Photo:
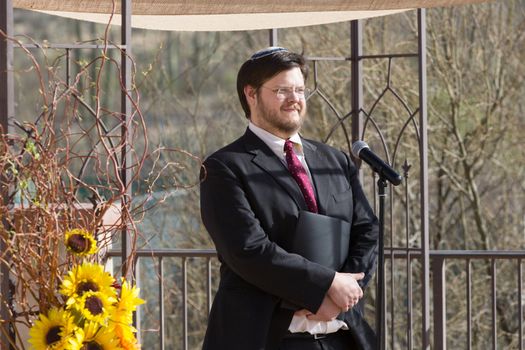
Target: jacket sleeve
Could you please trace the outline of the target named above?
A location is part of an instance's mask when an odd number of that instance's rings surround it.
[[[309,261],[298,255],[289,253],[270,240],[262,228],[251,207],[240,179],[235,174],[224,162],[212,156],[205,161],[201,185],[201,214],[202,220],[214,243],[219,255],[223,262],[245,281],[259,288],[288,302],[307,309],[313,312],[317,311],[334,277],[335,272],[318,264]]]
[[[379,229],[378,220],[369,204],[366,198],[359,180],[357,169],[351,160],[345,155],[347,158],[350,184],[353,194],[353,213],[349,254],[344,270],[347,272],[365,272],[365,277],[360,282],[361,287],[365,287],[370,282],[376,267]]]

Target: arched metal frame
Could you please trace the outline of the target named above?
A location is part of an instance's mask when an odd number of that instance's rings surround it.
[[[414,127],[419,148],[420,194],[420,224],[421,230],[420,247],[414,248],[409,248],[408,239],[408,227],[406,247],[402,248],[391,246],[384,249],[386,257],[390,258],[390,272],[391,280],[390,291],[392,296],[395,287],[394,282],[394,250],[397,255],[404,255],[407,263],[407,293],[412,307],[411,261],[408,257],[412,254],[416,254],[421,264],[421,322],[421,346],[425,350],[430,348],[430,275],[429,236],[428,171],[428,160],[426,78],[426,39],[425,10],[420,8],[417,12],[418,42],[418,51],[414,53],[396,54],[363,55],[362,44],[362,20],[350,21],[350,33],[351,51],[349,57],[306,57],[313,64],[314,94],[317,94],[333,113],[337,119],[323,142],[327,142],[337,129],[341,128],[345,136],[349,154],[351,151],[351,143],[364,138],[369,128],[374,128],[380,137],[383,149],[388,161],[393,164],[395,160],[396,152],[403,134],[409,124]],[[319,61],[351,61],[351,89],[350,93],[351,109],[348,113],[340,112],[323,92],[318,87],[318,65]],[[402,104],[408,116],[398,136],[391,156],[380,127],[374,120],[374,110],[388,91]],[[403,100],[397,92],[390,86],[391,69],[393,58],[398,59],[406,58],[417,59],[418,63],[418,107],[411,110],[408,102]],[[367,110],[364,105],[362,63],[371,59],[383,59],[388,60],[388,72],[384,89]],[[382,350],[386,348],[386,340],[390,339],[390,348],[394,349],[395,340],[394,333],[394,299],[388,305],[385,292],[380,302],[376,302],[376,320],[380,320],[379,313],[387,314],[387,305],[391,315],[390,338],[387,337],[386,317],[382,317],[382,324],[377,324],[376,328],[382,330],[378,349]],[[278,33],[275,29],[270,31],[270,45],[278,45]],[[412,327],[407,328],[408,349],[412,349]],[[351,122],[351,131],[347,130],[345,123],[349,118]],[[393,191],[390,191],[390,207],[392,211],[393,204]],[[409,166],[406,162],[403,168],[407,179]],[[412,314],[410,309],[407,317],[411,325]],[[385,266],[380,266],[383,270],[381,275],[385,277]],[[390,241],[394,242],[392,229],[390,235]],[[405,215],[409,215],[407,206]]]
[[[447,348],[446,286],[445,273],[446,262],[452,260],[465,260],[466,286],[466,320],[467,326],[466,347],[471,350],[473,341],[472,330],[473,321],[471,300],[472,276],[471,262],[478,260],[489,261],[491,265],[491,333],[492,349],[497,349],[497,260],[516,261],[517,280],[519,339],[519,349],[525,349],[524,336],[523,308],[525,303],[523,283],[523,263],[525,259],[525,251],[429,251],[428,141],[427,136],[426,77],[426,37],[425,10],[417,10],[418,32],[418,53],[369,55],[362,55],[362,21],[351,21],[350,28],[351,52],[349,57],[330,58],[310,57],[316,74],[316,62],[333,59],[349,61],[351,65],[351,111],[343,116],[333,106],[329,106],[339,119],[333,129],[344,126],[344,120],[351,120],[351,131],[344,130],[348,147],[353,141],[363,138],[368,128],[373,128],[382,137],[379,128],[373,117],[374,108],[383,95],[379,95],[368,110],[363,104],[362,63],[368,59],[388,59],[390,73],[392,60],[404,57],[418,58],[418,107],[411,109],[389,85],[389,77],[385,87],[404,107],[408,115],[401,132],[410,125],[415,128],[419,148],[420,192],[420,224],[421,234],[419,247],[385,247],[385,255],[391,263],[389,274],[395,276],[394,262],[397,258],[406,261],[407,287],[407,349],[413,349],[412,339],[414,332],[412,328],[412,261],[421,262],[420,284],[421,288],[421,347],[426,350],[430,348],[430,292],[433,300],[433,348],[442,350]],[[206,279],[207,309],[211,308],[212,294],[212,261],[217,256],[214,250],[171,249],[159,251],[137,251],[132,264],[127,270],[129,277],[133,277],[133,271],[138,258],[154,258],[158,260],[158,274],[163,277],[163,258],[178,258],[182,260],[183,327],[182,348],[188,350],[187,269],[187,258],[200,258],[205,260],[207,267]],[[0,124],[5,132],[9,132],[9,120],[14,117],[13,46],[10,41],[0,39]],[[121,107],[123,126],[127,124],[132,110],[127,94],[131,87],[131,0],[123,0],[121,4],[122,18],[121,45],[109,47],[120,50],[122,63],[121,78],[126,89],[122,92]],[[13,36],[13,13],[12,0],[3,0],[0,5],[0,29],[8,36]],[[123,262],[130,261],[131,250],[129,232],[122,231],[122,247],[121,251],[111,251],[109,256],[120,258]],[[13,295],[8,266],[0,263],[0,295]],[[71,45],[53,44],[46,47],[65,50],[68,58],[71,50],[82,49],[99,49],[100,45],[82,44]],[[385,349],[387,339],[392,349],[396,343],[394,335],[394,321],[391,317],[389,338],[385,321],[383,325],[384,332],[379,349]],[[8,344],[14,330],[8,321],[0,324],[0,344]],[[161,302],[159,315],[160,347],[164,350],[164,308]],[[0,318],[7,321],[10,317],[9,306],[2,303],[0,307]],[[269,45],[278,45],[278,30],[269,30]],[[383,312],[389,311],[392,316],[396,312],[393,298],[387,306],[385,295]],[[120,177],[125,180],[131,178],[130,170],[124,166]],[[163,279],[159,279],[159,295],[162,302],[164,288]],[[394,163],[396,154],[395,148],[391,159],[389,151],[385,146],[388,161]],[[406,179],[411,166],[405,162],[402,167]],[[389,287],[390,292],[397,287],[392,277]],[[122,164],[130,161],[124,150]],[[121,136],[127,138],[127,129],[121,128]],[[26,48],[37,48],[36,44],[27,44]],[[408,204],[408,192],[405,186],[405,200]],[[411,214],[407,206],[405,213],[408,219]],[[0,241],[0,253],[6,250]],[[407,222],[406,233],[408,243],[409,231]],[[390,203],[391,208],[394,200],[391,194]],[[69,65],[66,70],[69,80]],[[433,281],[430,290],[430,277]],[[7,197],[3,192],[3,201]],[[325,95],[324,100],[330,105]]]
[[[419,81],[419,137],[421,181],[421,222],[422,232],[420,252],[422,259],[422,291],[423,309],[422,326],[423,344],[425,349],[429,347],[429,340],[428,336],[430,328],[429,313],[429,278],[428,229],[428,205],[427,148],[426,83],[425,34],[425,10],[418,10],[418,23],[419,33],[418,37]],[[363,107],[362,80],[362,60],[379,57],[377,56],[362,56],[362,25],[360,21],[351,21],[351,55],[349,59],[352,66],[352,82],[351,101],[352,111],[347,115],[339,118],[339,125],[344,126],[343,121],[350,116],[352,120],[351,134],[352,142],[363,137],[371,113],[366,112]],[[128,123],[131,112],[131,103],[125,92],[131,90],[131,0],[126,0],[121,3],[122,18],[121,43],[122,80],[126,90],[122,92],[121,101],[121,111],[124,118],[121,131],[124,138],[129,138],[128,131],[125,127]],[[13,50],[12,44],[6,40],[0,42],[0,100],[0,122],[4,131],[8,132],[8,119],[14,116],[14,96],[12,64]],[[3,6],[0,16],[0,28],[10,37],[13,33],[13,10],[11,0],[2,2]],[[122,242],[121,259],[126,262],[131,252],[129,232],[123,230],[122,235]],[[7,266],[2,265],[2,274],[1,287],[2,295],[10,295],[10,289]],[[124,149],[122,155],[123,159],[122,178],[125,182],[131,175],[125,164],[130,162],[129,153]],[[271,45],[276,45],[278,41],[278,30],[270,30],[269,41]],[[0,305],[2,319],[8,319],[9,310],[4,305]],[[7,343],[7,336],[11,331],[7,329],[1,335],[3,344]],[[62,47],[68,51],[80,47],[76,45]],[[380,348],[384,349],[385,334],[383,334]],[[324,58],[308,58],[315,63]],[[124,269],[131,276],[132,270],[125,267]],[[390,59],[395,55],[380,55]],[[8,323],[1,326],[8,327]],[[348,134],[345,129],[348,141]]]
[[[426,71],[425,48],[425,10],[418,10],[418,22],[419,34],[418,38],[419,82],[419,133],[421,184],[421,222],[422,232],[420,252],[423,267],[421,279],[422,285],[423,314],[422,330],[424,349],[429,348],[429,332],[430,328],[429,301],[428,213],[427,147],[426,130],[427,125],[426,114]],[[352,142],[362,138],[366,130],[367,123],[371,120],[370,116],[374,106],[369,112],[365,111],[363,105],[362,72],[362,60],[381,57],[390,59],[401,55],[362,56],[362,21],[352,21],[350,34],[351,40],[351,56],[347,58],[336,58],[308,57],[313,63],[315,72],[316,62],[323,60],[347,60],[351,61],[352,77],[351,100],[351,112],[344,116],[338,116],[339,122],[333,127],[344,126],[343,122],[351,117],[351,136]],[[121,96],[121,112],[123,116],[121,135],[127,139],[131,136],[125,126],[128,122],[132,112],[130,101],[127,94],[131,89],[131,0],[126,0],[121,2],[122,24],[121,28],[121,44],[117,49],[121,50],[121,78],[125,89]],[[14,94],[12,64],[13,56],[13,45],[8,41],[3,39],[0,43],[0,124],[3,128],[4,132],[8,132],[8,120],[14,117]],[[13,15],[12,0],[3,1],[0,13],[0,27],[8,37],[13,35]],[[121,234],[122,247],[120,256],[124,264],[130,256],[131,250],[129,233],[125,229]],[[2,295],[10,295],[10,289],[7,266],[2,265],[2,272],[1,289]],[[123,148],[122,155],[123,166],[121,176],[124,182],[131,177],[130,170],[124,165],[130,162],[130,154]],[[12,334],[7,323],[2,325],[5,329],[0,335],[2,343],[8,344],[8,334]],[[276,45],[278,41],[278,31],[273,29],[269,31],[269,45]],[[57,45],[69,54],[71,49],[87,48],[91,45]],[[0,305],[1,319],[8,319],[10,314],[5,305]],[[129,277],[133,276],[133,266],[123,266]],[[383,334],[379,349],[385,349],[385,334]],[[344,129],[349,148],[351,145],[350,138],[348,132]],[[187,347],[187,339],[183,343]],[[412,53],[405,56],[414,56]],[[383,305],[387,305],[385,299]]]
[[[471,275],[470,264],[472,259],[490,260],[492,265],[492,348],[497,349],[496,294],[496,259],[517,260],[519,308],[523,310],[523,263],[525,253],[504,252],[448,251],[430,251],[429,240],[428,141],[427,137],[426,60],[426,37],[425,10],[420,8],[417,12],[418,32],[418,52],[405,54],[362,55],[362,21],[354,21],[350,23],[351,52],[349,57],[334,58],[310,57],[316,74],[316,62],[323,60],[345,60],[351,63],[351,111],[344,115],[338,112],[331,106],[338,119],[334,128],[344,127],[344,120],[351,120],[351,131],[344,129],[348,145],[366,135],[367,127],[378,129],[373,117],[373,111],[381,96],[367,110],[363,104],[362,63],[368,59],[387,59],[390,63],[394,58],[407,57],[418,58],[419,107],[411,109],[394,91],[390,90],[406,109],[408,116],[401,132],[410,125],[415,128],[419,147],[420,195],[420,224],[421,234],[419,247],[385,247],[385,254],[391,263],[390,275],[394,276],[394,259],[406,259],[407,289],[409,303],[407,309],[409,324],[407,331],[407,349],[412,349],[412,298],[411,261],[416,260],[421,263],[421,345],[424,350],[430,349],[430,278],[432,269],[433,319],[434,349],[446,349],[446,299],[445,260],[462,259],[466,260],[467,288],[467,348],[472,348],[472,315],[470,301]],[[154,257],[159,260],[158,269],[159,276],[163,276],[162,258],[181,258],[183,269],[183,300],[187,302],[187,285],[186,266],[188,258],[201,258],[207,261],[207,305],[209,310],[212,298],[211,275],[211,261],[215,256],[214,250],[189,250],[173,249],[160,251],[138,251],[133,259],[135,263],[125,269],[129,278],[133,276],[137,258]],[[127,125],[132,112],[130,101],[127,94],[131,89],[131,0],[123,0],[121,4],[122,21],[121,44],[110,48],[120,50],[122,63],[121,78],[125,88],[121,96],[122,125]],[[13,44],[6,40],[0,40],[0,123],[4,132],[8,132],[8,121],[15,116],[13,72]],[[0,29],[8,36],[13,36],[13,13],[12,0],[0,1]],[[128,262],[131,254],[131,238],[129,232],[122,231],[122,250],[114,251],[109,254]],[[4,295],[13,295],[9,279],[9,271],[5,264],[0,264],[0,292]],[[86,44],[61,45],[48,45],[48,47],[66,50],[69,65],[69,54],[72,49],[97,49],[101,46]],[[0,344],[8,344],[13,332],[12,325],[7,322],[0,324]],[[188,349],[188,313],[184,302],[182,347]],[[164,349],[164,309],[161,303],[159,318],[160,349]],[[519,313],[519,348],[523,350],[523,311]],[[269,45],[278,45],[279,31],[272,28],[269,32]],[[383,333],[381,349],[386,347],[385,340],[389,340],[392,350],[395,343],[394,337]],[[9,319],[10,310],[2,303],[0,307],[0,319]],[[383,312],[389,311],[393,316],[395,307],[393,300],[387,305],[385,295]],[[123,166],[121,176],[124,181],[131,178],[130,170]],[[406,179],[411,166],[405,162],[402,167]],[[122,126],[121,135],[127,139],[131,138],[127,129]],[[391,158],[386,147],[387,161],[395,162],[395,149]],[[159,296],[163,298],[163,280],[159,280]],[[130,161],[124,149],[122,161],[124,165]],[[392,316],[389,334],[393,334],[394,324]],[[392,278],[390,292],[396,287]],[[28,44],[26,48],[36,48],[36,44]],[[0,246],[0,252],[6,252],[5,246]],[[408,217],[410,213],[408,207],[405,213]],[[387,78],[386,89],[390,89]],[[391,205],[394,199],[390,196]]]

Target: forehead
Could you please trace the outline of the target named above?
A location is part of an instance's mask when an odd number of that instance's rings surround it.
[[[265,85],[278,86],[304,86],[304,78],[301,71],[299,67],[295,67],[288,70],[282,71],[266,81]]]

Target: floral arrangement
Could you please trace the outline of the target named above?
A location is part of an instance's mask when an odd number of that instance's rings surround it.
[[[110,23],[103,37],[95,40],[102,48],[99,55],[88,61],[80,59],[73,62],[65,55],[59,55],[41,45],[37,56],[20,41],[32,39],[8,37],[0,31],[0,40],[9,40],[26,55],[17,59],[17,78],[35,89],[25,92],[24,103],[36,106],[36,114],[18,116],[8,120],[8,126],[0,125],[0,251],[0,349],[26,350],[28,340],[33,349],[59,350],[64,349],[93,350],[140,349],[132,323],[132,314],[143,301],[138,295],[138,290],[130,282],[134,267],[139,235],[138,224],[144,217],[146,211],[163,202],[166,189],[187,188],[199,183],[197,174],[194,183],[187,184],[189,177],[180,175],[188,161],[200,165],[200,159],[183,150],[163,147],[150,149],[145,119],[140,108],[134,61],[129,57],[132,66],[131,87],[125,85],[120,76],[122,66],[109,52],[109,48],[117,49],[108,39]],[[127,240],[126,255],[115,269],[116,273],[129,279],[116,278],[103,269],[108,253],[123,235]],[[124,98],[131,108],[127,115],[109,107],[115,96]],[[71,63],[72,76],[68,79],[63,78],[64,66]],[[117,83],[117,90],[106,87]]]
[[[64,277],[60,286],[60,293],[63,299],[63,306],[50,308],[47,313],[41,313],[29,332],[30,336],[29,342],[35,350],[124,350],[140,348],[135,335],[136,329],[132,326],[133,320],[133,312],[145,301],[138,297],[139,290],[123,279],[121,284],[117,284],[115,279],[110,273],[106,272],[101,264],[92,263],[84,260],[81,264],[75,265]],[[91,233],[82,229],[73,229],[66,232],[65,237],[65,244],[68,251],[79,257],[87,257],[97,253],[96,241]]]
[[[98,102],[101,98],[101,81],[105,66],[118,63],[109,59],[105,51],[91,62],[83,63],[73,82],[66,82],[59,75],[61,62],[57,60],[51,65],[41,65],[32,53],[25,49],[29,73],[36,73],[40,98],[40,114],[28,121],[13,118],[9,120],[9,130],[0,129],[0,189],[3,200],[0,204],[0,264],[2,280],[0,326],[0,348],[25,350],[29,341],[32,348],[38,350],[72,349],[85,350],[140,349],[132,323],[132,313],[142,301],[138,296],[138,290],[123,278],[118,281],[102,267],[108,252],[125,232],[129,237],[130,251],[121,268],[114,269],[122,276],[131,277],[138,234],[137,223],[143,214],[143,206],[137,202],[133,208],[129,196],[132,185],[140,181],[148,156],[146,132],[137,100],[136,90],[130,91],[128,97],[134,107],[130,120],[123,119],[121,114],[98,105],[91,107],[91,95]],[[127,166],[128,173],[123,165],[124,149],[133,155]],[[115,133],[114,125],[122,130],[126,124],[125,132]],[[7,38],[21,47],[21,43],[16,38]],[[140,151],[133,147],[134,143],[141,146]],[[10,285],[6,291],[6,279]]]

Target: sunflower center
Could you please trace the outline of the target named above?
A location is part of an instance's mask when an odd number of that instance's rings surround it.
[[[100,345],[97,343],[93,341],[87,343],[86,342],[80,350],[104,350],[104,348]]]
[[[53,328],[52,326],[46,334],[46,345],[50,345],[60,340],[61,338],[60,336],[61,326],[54,326]]]
[[[91,314],[96,316],[97,315],[101,314],[103,311],[103,305],[102,300],[95,296],[91,296],[87,298],[86,297],[85,305],[86,309],[88,309]]]
[[[78,253],[88,252],[91,247],[91,243],[87,238],[80,234],[74,234],[69,237],[67,243],[68,246],[73,252]]]
[[[77,289],[77,293],[81,296],[83,293],[87,292],[92,291],[96,292],[99,291],[99,288],[97,284],[91,281],[86,281],[78,284]]]

